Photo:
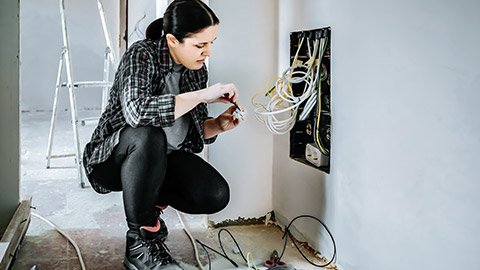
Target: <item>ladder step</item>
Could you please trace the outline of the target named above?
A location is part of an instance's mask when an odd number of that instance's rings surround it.
[[[63,158],[70,157],[74,157],[77,155],[73,154],[61,154],[57,155],[51,155],[50,157],[51,159],[56,158]]]
[[[76,88],[101,88],[110,87],[114,84],[112,82],[96,81],[84,81],[82,82],[74,82],[73,85]],[[63,87],[67,87],[67,83],[65,82],[64,82],[59,86]]]

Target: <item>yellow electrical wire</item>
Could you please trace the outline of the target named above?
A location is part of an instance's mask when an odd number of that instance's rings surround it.
[[[282,78],[277,76],[273,77],[272,77],[267,81],[265,89],[269,92],[266,92],[271,96],[269,97],[273,97],[273,93],[276,89],[276,85],[279,80],[282,80]],[[277,81],[274,87],[269,89],[269,87],[268,87],[271,80],[274,80],[272,79],[277,79]]]
[[[316,130],[315,135],[317,144],[320,148],[321,152],[325,155],[328,155],[328,151],[325,149],[324,148],[320,141],[319,136],[320,117],[321,113],[321,105],[322,101],[321,96],[322,92],[321,87],[321,79],[319,79],[318,101],[318,110],[316,126]],[[320,68],[321,68],[321,66],[317,67]]]
[[[258,270],[254,260],[254,258],[251,252],[248,252],[246,257],[247,259],[248,266],[249,270],[251,267],[250,262],[250,258],[251,256],[251,260],[253,263],[254,269],[257,270]]]
[[[265,89],[260,91],[253,95],[251,99],[251,104],[256,108],[257,108],[261,107],[257,105],[254,101],[255,97],[260,94],[266,92],[271,97],[269,98],[273,98],[273,94],[276,90],[277,86],[279,83],[283,83],[283,79],[281,77],[275,76],[276,77],[272,77],[267,81]],[[274,87],[273,88],[269,88],[269,84],[273,79],[277,80]],[[294,58],[293,63],[294,64],[299,64],[298,61],[298,51],[297,49],[297,53]],[[298,42],[297,46],[300,47],[303,43],[303,38],[298,40]],[[291,89],[292,83],[289,83],[289,87],[287,90],[288,93],[292,93]],[[280,105],[283,101],[284,100],[280,100],[276,105]],[[291,73],[290,78],[293,77]]]
[[[266,124],[270,131],[275,134],[285,134],[276,131],[287,128],[291,129],[291,121],[297,112],[298,102],[304,102],[307,94],[312,90],[313,86],[310,86],[312,78],[308,77],[310,73],[318,67],[318,59],[316,58],[320,42],[316,40],[313,44],[313,53],[311,52],[310,43],[307,44],[308,48],[308,53],[310,57],[304,64],[299,59],[299,53],[305,38],[305,36],[298,40],[297,49],[291,65],[288,69],[284,71],[281,77],[271,77],[266,83],[265,89],[258,92],[252,96],[251,103],[255,109],[255,115],[258,120]],[[301,97],[295,97],[293,87],[294,84],[304,80],[306,81],[304,92]],[[281,113],[285,113],[288,108],[290,115],[286,120],[279,119],[274,115]],[[265,94],[265,97],[269,96],[269,101],[265,104],[259,100],[255,100],[259,94]],[[276,79],[274,86],[270,88],[269,85],[273,79]],[[288,103],[287,107],[283,108],[277,107],[284,103]],[[293,78],[299,74],[304,74],[301,76],[295,80]],[[307,69],[305,71],[297,70],[297,68]]]
[[[268,96],[269,94],[271,99],[272,98],[274,93],[276,89],[276,85],[277,83],[275,85],[273,88],[273,92],[271,87],[270,90],[268,86],[273,79],[277,79],[277,82],[280,80],[283,80],[279,77],[272,77],[267,81],[265,89],[258,92],[251,98],[251,103],[255,108],[259,108],[261,106],[259,106],[255,103],[254,102],[255,97],[260,94],[266,92],[267,92]]]

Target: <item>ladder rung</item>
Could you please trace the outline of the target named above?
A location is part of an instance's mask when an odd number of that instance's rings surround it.
[[[57,155],[51,155],[50,157],[51,159],[56,158],[63,158],[70,157],[74,157],[77,155],[73,154],[61,154]]]
[[[74,82],[73,85],[76,88],[99,88],[110,87],[114,84],[112,82],[96,81],[84,81],[82,82]],[[61,87],[67,87],[67,83],[65,82],[64,81],[61,85]]]

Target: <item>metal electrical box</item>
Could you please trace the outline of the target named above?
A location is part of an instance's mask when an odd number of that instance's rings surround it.
[[[290,157],[293,159],[320,170],[328,173],[330,172],[331,120],[331,101],[330,97],[331,89],[331,70],[330,66],[331,60],[331,56],[330,41],[331,31],[330,27],[294,32],[290,33],[290,64],[295,65],[294,60],[303,61],[307,61],[311,56],[311,44],[317,39],[322,45],[316,60],[316,68],[311,72],[317,72],[318,79],[315,86],[317,95],[315,107],[311,111],[305,120],[299,120],[299,116],[304,109],[306,102],[299,106],[296,122],[293,128],[290,132]],[[294,96],[301,96],[305,87],[305,83],[299,83],[297,84],[292,84],[292,91]]]

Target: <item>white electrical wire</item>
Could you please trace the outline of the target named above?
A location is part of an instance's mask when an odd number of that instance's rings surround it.
[[[304,109],[299,117],[300,120],[305,120],[315,105],[317,99],[312,95],[316,94],[315,87],[318,81],[318,72],[314,71],[319,68],[317,60],[319,53],[319,47],[322,56],[324,48],[324,39],[320,40],[317,39],[313,41],[313,53],[308,39],[307,44],[308,54],[310,58],[302,65],[298,60],[298,56],[305,38],[302,38],[295,55],[292,66],[289,67],[283,72],[282,77],[277,80],[274,87],[275,93],[270,99],[267,104],[255,104],[255,115],[257,119],[265,124],[271,133],[279,135],[285,134],[291,130],[295,124],[298,108],[302,103],[308,100]],[[294,96],[291,84],[305,83],[304,92],[299,96]]]
[[[322,37],[320,44],[319,65],[318,67],[317,65],[317,75],[315,78],[313,85],[315,86],[318,84],[319,80],[322,81],[326,79],[327,79],[327,73],[326,68],[323,68],[324,65],[320,63],[322,63],[322,57],[326,48],[325,46],[326,44],[326,39]],[[310,97],[307,101],[301,114],[299,117],[299,120],[302,121],[306,119],[311,111],[315,106],[317,99],[317,91],[312,91],[312,93]]]
[[[54,228],[71,243],[74,247],[78,256],[78,259],[80,263],[81,267],[82,270],[86,270],[85,264],[82,257],[80,250],[78,246],[72,238],[68,235],[60,228],[52,222],[44,217],[40,215],[33,212],[31,214],[36,217],[42,220]]]
[[[196,260],[198,265],[201,270],[204,270],[202,263],[200,261],[199,256],[198,249],[196,245],[195,241],[193,237],[189,231],[184,223],[180,214],[178,210],[175,210],[182,226],[183,226],[183,229],[191,241],[193,246]]]
[[[85,264],[79,248],[75,241],[67,234],[60,228],[52,222],[46,218],[40,215],[33,212],[31,214],[36,217],[40,219],[48,224],[56,230],[63,236],[72,244],[76,251],[81,267],[82,270],[86,270]],[[191,241],[194,248],[195,255],[198,265],[201,270],[205,270],[204,269],[200,261],[199,256],[198,250],[193,237],[186,227],[178,210],[176,210],[177,215],[182,225],[185,232],[188,236]]]

